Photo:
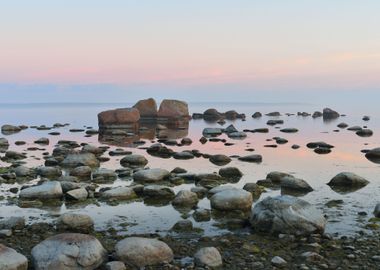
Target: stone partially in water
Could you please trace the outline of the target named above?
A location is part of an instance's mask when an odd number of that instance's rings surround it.
[[[380,164],[380,148],[375,148],[370,150],[366,153],[365,157],[372,162],[377,163],[375,164]]]
[[[64,213],[58,218],[57,223],[57,229],[65,231],[65,230],[87,233],[93,230],[94,222],[90,216],[84,214],[70,213]]]
[[[34,186],[27,188],[21,190],[19,196],[20,199],[28,200],[39,199],[43,200],[54,199],[59,199],[63,196],[63,192],[60,183],[56,181],[50,181],[44,183],[40,185]]]
[[[26,257],[15,250],[4,245],[0,244],[0,269],[3,270],[27,270],[28,268],[28,261]]]
[[[62,162],[61,165],[65,167],[73,168],[81,166],[98,167],[99,167],[99,161],[94,154],[90,153],[78,152],[74,153],[72,153],[68,154]]]
[[[136,154],[132,154],[124,157],[120,160],[120,164],[124,167],[144,167],[148,162],[148,161],[144,156]]]
[[[238,210],[244,210],[242,211],[249,210],[251,207],[253,202],[253,198],[251,193],[244,190],[234,189],[229,189],[219,192],[218,192],[210,198],[211,203],[211,207],[215,209],[223,211]]]
[[[164,99],[161,103],[158,112],[158,118],[168,120],[172,119],[185,118],[190,118],[188,107],[187,103],[183,101],[175,100]]]
[[[325,108],[324,110],[323,108],[323,119],[335,119],[339,117],[340,115],[339,113],[329,108]]]
[[[99,127],[102,128],[109,128],[126,125],[128,126],[132,123],[134,123],[138,122],[140,118],[140,114],[138,109],[134,108],[122,108],[120,109],[110,110],[102,112],[98,114],[98,119]]]
[[[193,206],[197,204],[198,202],[198,198],[197,194],[191,191],[186,190],[182,190],[180,191],[179,191],[172,202],[173,205],[180,206],[185,206],[185,207],[189,206]]]
[[[149,99],[140,100],[132,107],[138,109],[140,116],[142,120],[152,120],[157,118],[157,115],[158,113],[156,101],[152,98],[147,98]]]
[[[132,188],[128,187],[116,187],[105,191],[101,193],[101,198],[104,199],[114,199],[125,200],[129,200],[137,198],[137,196],[135,192]]]
[[[209,161],[214,164],[219,166],[223,166],[231,162],[231,158],[225,155],[221,154],[216,154],[218,155],[214,155],[210,156]]]
[[[352,192],[357,190],[369,184],[369,181],[364,178],[357,175],[353,173],[347,172],[342,172],[333,177],[327,185],[329,185],[333,190],[341,193]]]
[[[378,203],[375,208],[374,213],[375,217],[380,218],[380,203]]]
[[[170,175],[170,172],[164,169],[158,168],[154,168],[152,169],[140,170],[133,174],[133,177],[134,181],[139,182],[148,182],[146,183],[153,182],[157,182],[162,181]]]
[[[33,264],[36,270],[58,269],[75,270],[79,269],[88,270],[97,269],[101,264],[105,262],[107,258],[107,252],[96,238],[90,235],[75,233],[63,233],[48,238],[34,247],[31,252]]]
[[[294,176],[286,176],[282,178],[280,183],[281,189],[285,190],[285,192],[288,191],[292,191],[306,193],[313,191],[313,189],[305,180],[293,177]]]
[[[255,155],[249,155],[241,157],[238,158],[238,160],[246,162],[257,163],[261,163],[262,161],[262,157],[263,156],[259,155],[253,154]]]
[[[358,136],[363,137],[371,137],[373,135],[373,131],[369,129],[360,129],[362,130],[358,130],[356,133]]]
[[[250,222],[254,229],[261,231],[277,234],[279,233],[301,235],[308,235],[317,232],[323,232],[325,227],[326,221],[322,213],[312,205],[305,201],[291,196],[268,197],[256,204],[252,211],[252,214]]]
[[[169,246],[165,243],[159,240],[139,237],[129,237],[125,239],[120,241],[116,244],[115,249],[116,257],[120,260],[127,264],[140,268],[147,266],[153,265],[157,265],[171,262],[173,259],[173,252]]]

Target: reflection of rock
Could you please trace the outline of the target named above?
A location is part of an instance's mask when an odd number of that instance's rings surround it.
[[[133,124],[128,127],[122,126],[118,127],[114,125],[112,128],[101,128],[99,131],[98,139],[100,143],[104,144],[127,147],[136,147],[138,144],[134,143],[144,139],[147,140],[153,140],[157,137],[158,138],[173,139],[179,139],[188,136],[189,121],[185,119],[186,120],[177,120],[158,124],[157,122],[138,122]],[[165,130],[157,127],[165,125]]]

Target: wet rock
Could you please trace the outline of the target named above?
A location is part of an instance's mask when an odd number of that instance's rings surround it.
[[[214,121],[218,120],[222,118],[223,118],[223,114],[220,112],[219,112],[215,109],[213,108],[211,108],[204,111],[203,116],[205,120]]]
[[[357,175],[353,173],[347,172],[342,172],[333,177],[327,185],[333,187],[350,188],[363,187],[370,183],[369,182],[369,181],[364,178]]]
[[[43,200],[54,199],[59,199],[63,196],[63,192],[60,183],[56,181],[50,181],[44,183],[40,185],[34,186],[27,188],[21,190],[19,196],[20,199],[28,200],[39,199]]]
[[[226,128],[224,130],[225,133],[229,134],[230,133],[234,133],[239,131],[235,128],[235,126],[231,124],[232,125],[230,125]]]
[[[187,170],[179,167],[174,168],[171,172],[171,173],[178,174],[183,173],[187,173]]]
[[[184,145],[191,145],[192,144],[192,140],[193,139],[189,138],[185,137],[187,138],[182,138],[181,140],[181,144]]]
[[[313,189],[305,180],[293,177],[294,176],[286,176],[282,178],[281,179],[281,183],[280,181],[281,188],[286,190],[290,191],[309,192],[313,191]]]
[[[93,181],[98,182],[108,182],[113,181],[117,179],[117,175],[114,170],[104,168],[100,168],[93,172]]]
[[[112,151],[109,152],[110,157],[111,156],[122,156],[131,155],[132,153],[133,152],[122,149],[117,149],[113,151]]]
[[[99,156],[103,154],[105,151],[105,149],[103,148],[88,144],[87,144],[82,147],[82,152],[87,153],[91,153],[95,155],[95,156]]]
[[[189,151],[184,151],[180,152],[177,152],[173,154],[173,157],[174,159],[185,160],[193,159],[194,157],[194,155]]]
[[[269,131],[269,129],[267,128],[257,128],[252,131],[255,133],[268,133]]]
[[[369,121],[370,119],[370,117],[368,116],[363,116],[362,120],[365,121]]]
[[[132,123],[137,123],[140,119],[140,114],[138,109],[134,108],[121,108],[123,109],[118,109],[105,111],[98,114],[98,119],[99,127],[102,128],[110,128],[124,126],[124,125],[128,126]]]
[[[179,191],[172,202],[173,205],[180,206],[192,206],[197,204],[198,202],[198,198],[197,194],[191,191],[186,190],[183,190]]]
[[[93,230],[94,224],[94,222],[90,216],[84,214],[70,213],[64,213],[58,218],[57,223],[57,229],[62,231],[66,231],[66,230],[70,231],[77,232],[87,233]]]
[[[127,270],[127,269],[124,263],[120,261],[114,261],[106,263],[105,268],[107,270]]]
[[[316,111],[312,114],[312,118],[316,118],[324,116],[323,115],[323,113],[318,111]]]
[[[87,129],[85,133],[88,135],[94,135],[99,134],[99,131],[95,129],[88,129],[88,131]]]
[[[328,149],[334,148],[334,146],[329,144],[325,142],[311,142],[306,145],[307,147],[312,149],[320,147],[318,148],[330,148]]]
[[[221,135],[223,130],[220,128],[204,128],[202,132],[203,136],[210,137],[215,137]]]
[[[14,173],[15,173],[17,177],[23,178],[27,178],[32,179],[36,176],[36,173],[34,169],[23,166],[19,166],[14,169]]]
[[[294,144],[290,147],[295,150],[300,148],[300,146],[296,144]]]
[[[170,188],[165,186],[157,185],[149,185],[144,187],[143,192],[144,196],[153,197],[160,199],[161,198],[174,198],[175,196],[175,195],[174,191]]]
[[[283,128],[285,129],[281,129],[280,131],[286,133],[294,133],[298,132],[298,129],[294,128]]]
[[[210,156],[209,161],[214,164],[219,166],[223,166],[231,162],[231,158],[225,155],[221,154],[216,154],[218,155],[214,155]]]
[[[173,225],[172,230],[176,232],[189,232],[193,230],[193,225],[191,221],[189,220],[181,220],[179,221]]]
[[[281,116],[281,113],[279,112],[269,112],[271,113],[267,113],[266,116],[276,117]]]
[[[104,199],[114,199],[125,200],[129,200],[137,198],[137,196],[134,190],[130,187],[116,187],[105,191],[101,193],[101,198]]]
[[[62,172],[60,168],[58,167],[50,167],[42,166],[37,168],[37,175],[50,179],[58,178],[59,177],[62,175]]]
[[[369,137],[373,135],[373,131],[369,129],[360,129],[362,130],[358,130],[356,133],[358,136],[363,137]]]
[[[262,157],[263,156],[259,155],[253,154],[255,155],[249,155],[241,157],[238,158],[238,160],[246,162],[257,163],[261,163],[262,161]]]
[[[359,131],[363,128],[359,126],[353,126],[348,128],[347,129],[347,130],[352,131]]]
[[[148,182],[146,183],[153,182],[158,182],[163,180],[169,176],[170,174],[170,172],[164,169],[158,168],[154,168],[152,169],[140,170],[133,174],[133,177],[134,181],[139,182]]]
[[[273,139],[275,140],[277,144],[284,144],[288,143],[288,140],[284,138],[278,137],[274,137]]]
[[[211,218],[211,211],[207,209],[196,209],[193,214],[193,217],[195,221],[200,222],[205,221],[209,221]]]
[[[77,153],[72,153],[68,154],[62,162],[61,165],[65,167],[72,168],[78,167],[80,166],[99,167],[99,161],[94,154],[90,153],[76,152]]]
[[[124,157],[120,160],[120,164],[124,167],[144,167],[148,162],[148,161],[145,157],[141,155],[134,154],[132,155],[128,155]]]
[[[247,137],[247,134],[244,132],[231,132],[233,133],[228,133],[228,137],[232,139],[242,139]]]
[[[276,120],[268,120],[266,124],[272,126],[276,125],[280,125],[284,123],[284,121],[279,119],[274,119]]]
[[[374,213],[375,217],[380,218],[380,203],[378,203],[375,208]]]
[[[1,127],[1,131],[4,135],[8,135],[20,132],[22,129],[18,126],[10,125],[6,124]]]
[[[248,210],[252,207],[253,199],[252,194],[244,190],[234,189],[229,189],[224,191],[218,192],[212,196],[210,200],[212,208],[223,211],[238,210]]]
[[[259,186],[258,184],[254,183],[246,183],[243,188],[245,190],[251,193],[254,199],[257,200],[260,196],[264,189]]]
[[[167,119],[190,118],[189,112],[188,109],[188,105],[187,103],[183,101],[175,100],[164,99],[161,103],[158,112],[158,118],[166,120]]]
[[[129,237],[125,239],[120,241],[116,244],[115,249],[116,257],[120,260],[127,264],[140,268],[151,265],[157,265],[171,262],[173,259],[173,252],[167,244],[161,241],[154,239],[145,238],[137,237]]]
[[[86,234],[72,233],[63,233],[48,238],[34,247],[31,252],[33,264],[36,270],[57,269],[65,269],[69,270],[80,269],[97,269],[102,263],[106,261],[107,253],[101,244],[95,237]]]
[[[3,220],[0,220],[0,229],[19,230],[20,230],[24,229],[25,225],[25,218],[23,217],[18,217],[14,216]]]
[[[28,268],[28,261],[26,257],[15,250],[4,245],[0,244],[0,269],[3,270],[27,270]]]
[[[48,138],[42,137],[44,138],[40,138],[37,140],[33,142],[37,144],[48,145],[50,141],[49,140]]]
[[[251,224],[255,230],[268,232],[276,234],[280,233],[300,235],[308,235],[317,232],[323,232],[325,227],[326,221],[322,213],[309,203],[303,200],[290,196],[279,196],[277,197],[268,197],[256,204],[252,211]]]
[[[314,149],[314,152],[318,154],[327,154],[331,153],[331,149],[330,148],[322,147],[318,147]]]
[[[340,115],[339,113],[329,108],[324,108],[323,111],[323,118],[326,119],[334,119],[339,117]]]
[[[238,168],[234,167],[224,167],[226,168],[221,168],[219,171],[219,175],[225,178],[240,178],[244,175],[243,174]]]
[[[262,117],[262,114],[259,112],[255,112],[252,116],[252,118],[258,118]]]
[[[197,184],[198,185],[207,188],[212,188],[218,186],[222,183],[225,182],[225,179],[219,175],[217,174],[199,174],[195,176],[195,180]]]
[[[370,150],[366,153],[365,157],[372,162],[379,164],[380,162],[380,148],[375,148]]]
[[[197,266],[204,267],[208,267],[212,269],[218,268],[222,267],[223,263],[222,257],[219,251],[214,247],[205,247],[200,249],[195,253],[194,257],[195,263]]]
[[[91,167],[87,166],[80,166],[75,168],[70,171],[70,176],[72,176],[76,177],[81,180],[89,180],[91,179],[92,171]]]
[[[217,193],[227,190],[237,190],[237,188],[233,186],[229,185],[221,185],[223,186],[218,186],[213,188],[208,191],[208,195],[211,196]]]
[[[5,159],[12,160],[21,160],[26,158],[27,157],[26,154],[14,151],[6,151],[5,155]]]
[[[67,200],[82,201],[87,199],[88,195],[88,191],[84,188],[76,188],[69,191],[67,191],[65,195]],[[64,188],[67,189],[67,187]]]
[[[343,122],[341,123],[340,123],[336,126],[343,129],[348,127],[348,124],[347,124]]]
[[[229,120],[241,119],[245,119],[245,114],[241,114],[237,112],[234,110],[229,110],[224,113],[225,118]]]
[[[156,101],[152,98],[148,98],[150,99],[146,99],[138,101],[133,107],[134,108],[135,108],[139,111],[141,119],[144,120],[144,119],[148,120],[152,119],[152,120],[157,118],[157,114],[158,114]]]

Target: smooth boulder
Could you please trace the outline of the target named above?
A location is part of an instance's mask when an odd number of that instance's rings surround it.
[[[134,108],[119,108],[121,109],[117,109],[105,111],[98,114],[98,123],[100,128],[111,128],[115,126],[131,125],[129,124],[134,123],[139,122],[140,118],[140,113],[138,109]]]
[[[76,269],[89,270],[96,269],[106,261],[107,257],[107,253],[100,242],[95,237],[86,234],[72,233],[63,233],[48,238],[34,247],[31,252],[33,264],[36,270],[64,269],[69,270],[78,270]]]
[[[237,189],[231,188],[227,188],[226,190],[218,192],[213,195],[210,200],[212,208],[223,211],[240,210],[245,211],[251,208],[253,202],[253,198],[251,193],[244,190]]]
[[[187,103],[183,101],[175,100],[164,99],[161,103],[158,112],[158,118],[163,119],[173,119],[184,118],[188,118],[190,117]]]
[[[56,181],[50,181],[44,183],[40,185],[34,186],[27,188],[21,190],[19,195],[20,199],[30,199],[28,200],[39,199],[45,200],[48,199],[60,199],[63,195],[63,193],[62,188],[60,183]]]
[[[115,247],[115,253],[117,258],[127,264],[140,268],[147,266],[153,265],[157,265],[171,262],[173,259],[173,252],[169,246],[165,243],[159,240],[139,237],[129,237],[125,239],[118,242]]]
[[[158,168],[152,168],[154,169],[140,170],[133,174],[133,177],[134,181],[139,182],[158,182],[163,180],[170,175],[170,172],[164,169]]]
[[[28,268],[28,261],[26,257],[15,250],[4,245],[0,244],[0,269],[3,270],[27,270]]]
[[[276,234],[281,233],[286,234],[305,235],[309,235],[313,233],[322,233],[325,227],[326,221],[321,211],[315,208],[314,206],[307,202],[298,198],[285,195],[287,196],[268,197],[256,204],[252,210],[250,222],[255,230]]]

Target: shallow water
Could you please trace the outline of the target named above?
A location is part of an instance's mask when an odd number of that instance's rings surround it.
[[[193,144],[189,146],[167,146],[176,151],[198,149],[201,153],[215,154],[238,155],[261,154],[264,161],[259,164],[242,162],[235,159],[226,166],[236,166],[245,174],[239,182],[231,185],[243,187],[245,183],[254,182],[265,178],[267,173],[274,171],[281,171],[291,173],[300,178],[305,179],[315,190],[302,198],[314,204],[326,214],[328,221],[326,229],[329,233],[349,234],[363,228],[363,222],[370,218],[380,192],[379,165],[367,160],[361,150],[379,147],[380,143],[378,135],[380,131],[379,111],[375,108],[344,106],[335,109],[348,115],[325,123],[322,118],[301,117],[296,115],[286,117],[285,113],[296,113],[300,111],[312,112],[323,109],[323,105],[303,104],[258,104],[253,103],[215,104],[189,104],[190,112],[203,112],[206,108],[214,107],[221,111],[232,109],[247,114],[247,121],[227,121],[225,127],[232,123],[238,130],[269,127],[270,133],[247,133],[245,140],[233,140],[224,135],[219,137],[235,144],[227,147],[221,142],[208,142],[203,145],[199,142],[204,127],[221,127],[216,123],[209,123],[202,120],[191,120],[188,130],[181,130],[181,135],[192,138]],[[183,214],[170,205],[162,206],[150,206],[141,201],[123,202],[117,205],[109,205],[102,202],[95,204],[64,204],[53,207],[33,208],[20,208],[15,204],[5,199],[0,202],[0,217],[5,217],[18,215],[27,217],[30,222],[49,220],[67,211],[85,212],[94,218],[97,229],[118,228],[125,233],[166,233]],[[50,126],[57,122],[70,124],[70,126],[53,130],[61,132],[61,136],[50,136],[48,131],[40,131],[30,128],[19,133],[7,136],[0,135],[10,140],[10,150],[23,151],[32,146],[37,146],[32,142],[41,137],[48,137],[51,145],[44,147],[50,153],[57,141],[62,139],[101,145],[98,136],[84,137],[84,133],[71,133],[68,129],[75,128],[92,127],[97,128],[97,113],[107,109],[130,106],[130,104],[11,104],[0,106],[0,125],[6,124],[45,125]],[[176,167],[182,167],[193,173],[206,173],[217,172],[220,168],[202,157],[189,160],[162,159],[148,155],[145,150],[135,147],[131,149],[133,153],[142,154],[148,158],[150,168],[162,168],[170,170]],[[370,184],[359,190],[351,193],[341,194],[334,191],[325,184],[336,174],[344,171],[353,172],[368,179]],[[266,113],[279,110],[285,123],[279,127],[294,127],[299,129],[298,133],[292,134],[282,133],[277,128],[266,125],[266,121],[274,118],[265,116],[259,119],[252,119],[251,115],[256,111]],[[341,122],[346,122],[349,126],[366,125],[374,131],[374,136],[365,138],[359,137],[354,132],[335,127]],[[326,155],[318,155],[305,146],[310,141],[324,141],[335,146],[331,153]],[[214,217],[211,221],[198,223],[193,220],[190,213],[190,218],[196,227],[201,227],[208,236],[227,231],[217,227],[218,219]],[[43,165],[42,151],[28,152],[27,167]],[[264,144],[275,144],[266,140],[276,136],[287,138],[289,142],[276,148],[265,148]],[[116,169],[121,167],[119,163],[120,157],[111,157],[110,161],[102,163],[102,167]],[[327,208],[325,202],[338,199],[345,201],[337,208]],[[155,136],[155,131],[151,130],[146,137],[139,138],[147,142],[144,147],[150,145]],[[15,197],[6,190],[15,185],[0,185],[0,195]],[[280,190],[267,190],[259,199],[280,194]],[[209,199],[204,199],[197,205],[204,208],[210,208]],[[112,186],[130,185],[132,181],[118,180]],[[175,191],[192,188],[191,183],[174,187]],[[13,143],[20,140],[26,141],[27,145],[17,146]],[[362,120],[362,115],[370,115],[371,119],[368,123]],[[369,215],[359,219],[359,211],[366,211]],[[176,137],[179,132],[172,131],[167,135]],[[292,143],[302,147],[297,150],[291,148]],[[246,148],[254,148],[255,152],[247,152]],[[121,147],[111,146],[110,151]],[[0,161],[0,166],[10,165]]]

